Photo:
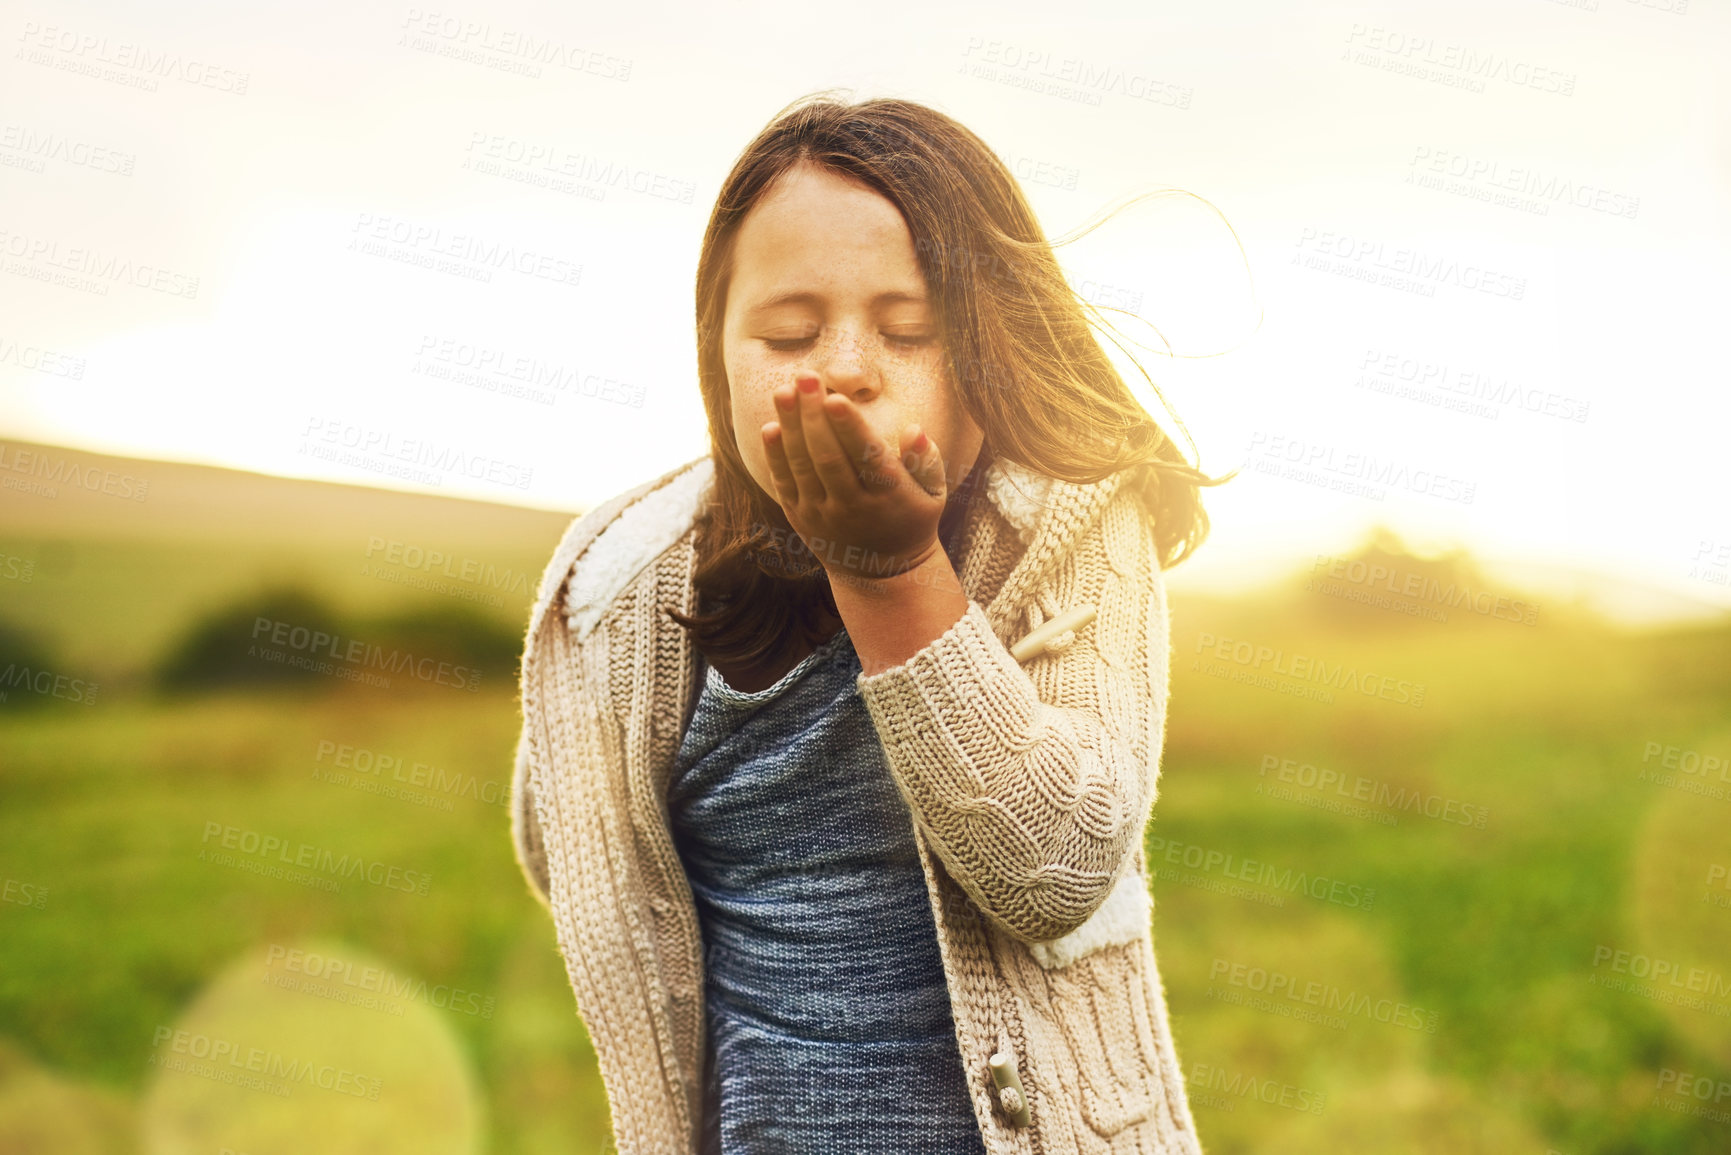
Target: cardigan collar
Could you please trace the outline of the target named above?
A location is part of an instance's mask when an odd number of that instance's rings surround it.
[[[540,592],[531,615],[529,634],[532,639],[553,599],[564,589],[563,610],[568,626],[579,641],[593,630],[621,592],[658,557],[690,534],[714,477],[713,459],[706,454],[603,504],[593,520],[586,514],[575,519],[543,576]],[[989,503],[1019,536],[1026,548],[992,603],[1016,608],[1025,603],[1077,538],[1100,514],[1122,483],[1122,472],[1090,484],[1072,483],[995,456],[981,481]]]

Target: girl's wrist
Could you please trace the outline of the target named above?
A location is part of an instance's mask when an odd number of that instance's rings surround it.
[[[833,590],[840,588],[873,598],[895,598],[911,588],[962,589],[948,556],[936,538],[919,559],[894,572],[872,573],[873,558],[868,553],[857,569],[825,566]]]
[[[925,560],[893,576],[863,577],[850,573],[831,573],[831,592],[838,612],[846,627],[865,674],[880,673],[904,663],[954,626],[968,611],[969,600],[944,549],[935,548]]]

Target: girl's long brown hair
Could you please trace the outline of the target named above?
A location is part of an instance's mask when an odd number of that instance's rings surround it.
[[[1150,512],[1162,566],[1168,568],[1194,552],[1209,532],[1198,487],[1221,483],[1194,469],[1132,394],[1089,327],[1090,308],[1073,290],[1011,172],[973,132],[939,111],[902,99],[873,99],[847,105],[820,93],[791,104],[746,147],[722,186],[706,230],[695,280],[699,383],[709,419],[715,476],[713,502],[697,517],[696,613],[669,612],[713,663],[754,667],[821,640],[822,623],[837,614],[826,573],[792,531],[779,504],[748,474],[736,437],[722,347],[723,323],[737,230],[750,210],[784,173],[800,163],[816,165],[869,186],[897,207],[906,223],[939,321],[956,399],[984,433],[984,445],[970,475],[951,492],[940,530],[947,545],[990,460],[996,456],[1081,485],[1130,469]]]

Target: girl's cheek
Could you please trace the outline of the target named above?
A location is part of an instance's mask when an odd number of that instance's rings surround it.
[[[923,377],[905,383],[898,408],[904,422],[919,422],[924,426],[930,426],[934,433],[949,423],[952,406],[946,393],[939,384],[928,378]]]
[[[773,396],[773,378],[763,367],[741,359],[727,364],[729,391],[733,404],[736,424],[743,425],[747,419],[755,418],[755,428],[776,417]]]

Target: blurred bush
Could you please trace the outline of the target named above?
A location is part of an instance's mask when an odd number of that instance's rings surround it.
[[[312,665],[266,659],[264,653],[286,651],[314,659],[343,653],[355,642],[363,651],[418,661],[428,659],[486,673],[490,682],[514,679],[522,643],[517,631],[466,605],[439,605],[408,608],[377,616],[346,615],[310,591],[296,586],[279,586],[235,600],[194,621],[156,666],[153,679],[160,691],[181,692],[221,687],[328,684],[328,678]],[[285,648],[282,638],[294,638]]]
[[[66,678],[63,673],[63,666],[39,632],[0,620],[0,712],[9,713],[42,708],[54,703],[55,699],[72,700],[75,693],[82,699],[87,683]]]

